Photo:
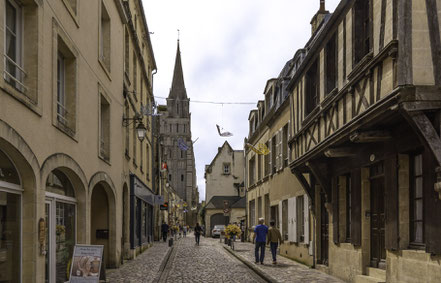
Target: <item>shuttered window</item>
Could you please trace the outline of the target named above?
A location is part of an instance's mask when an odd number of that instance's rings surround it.
[[[352,221],[351,217],[352,211],[352,196],[351,179],[350,175],[346,175],[346,238],[347,242],[350,242],[351,236],[351,225]]]
[[[410,195],[410,239],[411,245],[420,245],[424,244],[424,228],[423,205],[423,183],[422,158],[422,154],[416,154],[411,157],[411,167],[410,182],[411,186]]]
[[[297,197],[297,206],[296,204],[297,212],[297,237],[300,242],[304,242],[304,233],[305,229],[304,214],[304,196],[301,196]]]

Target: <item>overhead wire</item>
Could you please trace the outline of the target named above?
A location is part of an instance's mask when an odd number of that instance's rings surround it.
[[[225,102],[209,101],[193,100],[188,101],[191,103],[212,104],[221,105],[256,105],[256,102]],[[168,98],[166,97],[154,96],[155,98],[166,99]]]

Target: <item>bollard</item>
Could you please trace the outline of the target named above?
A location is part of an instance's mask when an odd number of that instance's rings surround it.
[[[169,247],[173,246],[173,238],[170,238],[169,241],[169,245],[168,243]]]

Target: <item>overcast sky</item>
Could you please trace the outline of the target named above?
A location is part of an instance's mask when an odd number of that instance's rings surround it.
[[[178,28],[180,32],[180,44],[184,76],[187,93],[191,101],[240,102],[252,102],[254,105],[219,105],[191,103],[190,108],[192,115],[192,139],[200,138],[194,145],[200,201],[205,199],[205,190],[204,169],[206,164],[210,164],[220,146],[227,140],[234,149],[242,149],[244,140],[248,133],[248,117],[250,110],[256,108],[257,101],[263,99],[263,91],[267,80],[278,76],[286,61],[290,60],[298,49],[303,48],[311,34],[310,20],[319,8],[319,0],[143,0],[144,7],[151,36],[158,71],[154,78],[154,96],[167,98],[171,85],[177,45]],[[220,125],[226,130],[231,132],[235,135],[226,139],[217,135],[216,124]],[[326,0],[326,9],[333,12],[340,0]],[[158,103],[165,104],[165,99],[155,98]]]

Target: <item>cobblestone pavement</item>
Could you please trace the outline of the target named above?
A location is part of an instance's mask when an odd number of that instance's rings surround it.
[[[110,269],[106,270],[106,275],[109,282],[114,283],[143,283],[152,282],[157,274],[160,268],[162,262],[166,255],[169,248],[168,243],[160,242],[154,242],[153,246],[148,249],[134,260],[128,261],[119,268],[117,269]]]
[[[170,257],[169,263],[166,267],[162,276],[160,282],[217,282],[265,282],[244,264],[225,251],[218,239],[214,239],[201,237],[200,246],[195,245],[194,237],[192,235],[178,241]]]
[[[278,265],[273,265],[270,251],[268,247],[265,252],[265,256],[264,265],[256,264],[254,263],[255,259],[254,254],[254,244],[246,242],[247,243],[237,242],[235,244],[235,253],[258,269],[278,282],[286,282],[319,283],[323,282],[330,283],[342,283],[343,281],[329,275],[296,262],[281,256],[277,256]]]

